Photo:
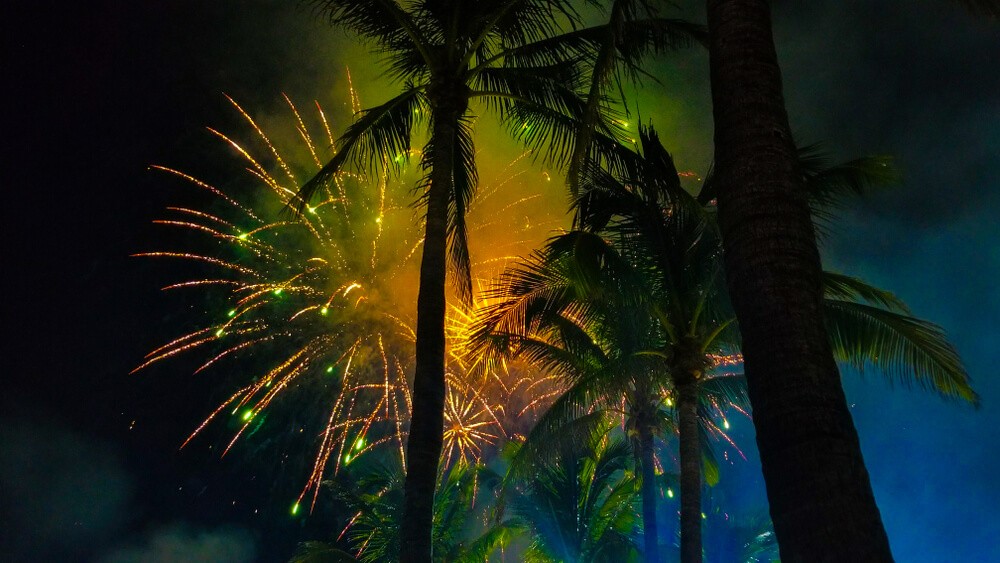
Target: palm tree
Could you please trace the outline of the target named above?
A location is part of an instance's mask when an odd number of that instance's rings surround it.
[[[444,384],[444,350],[445,278],[449,261],[457,276],[458,295],[467,302],[472,291],[464,214],[475,192],[477,178],[470,103],[477,101],[496,112],[514,135],[558,165],[564,162],[584,105],[574,93],[580,84],[580,64],[592,59],[604,27],[576,29],[579,20],[570,0],[484,0],[473,2],[422,0],[401,4],[394,0],[315,0],[314,5],[332,24],[353,31],[387,57],[390,75],[404,84],[403,91],[382,105],[363,111],[337,142],[337,155],[299,191],[300,212],[318,189],[351,161],[369,168],[408,157],[414,127],[428,117],[429,139],[422,154],[422,165],[427,171],[421,203],[426,206],[424,245],[420,268],[417,304],[416,355],[404,501],[403,538],[410,548],[403,553],[404,560],[429,561],[432,501],[442,442]],[[616,127],[606,124],[598,125],[586,150],[593,159],[606,162],[614,158]],[[654,25],[632,43],[634,47],[663,45],[663,35],[677,35],[670,25]]]
[[[327,483],[351,517],[341,535],[354,555],[325,542],[304,542],[290,563],[321,563],[327,561],[381,562],[398,560],[408,546],[401,543],[401,503],[403,492],[403,472],[398,463],[391,466],[360,458],[350,471],[338,474],[335,480]],[[509,543],[520,531],[519,526],[503,523],[490,525],[488,501],[500,478],[484,465],[459,462],[446,469],[441,479],[435,501],[433,519],[434,561],[475,563],[488,561],[491,554]]]
[[[720,243],[710,216],[694,198],[682,189],[672,160],[651,129],[641,131],[643,155],[632,160],[630,176],[620,179],[596,169],[590,174],[590,188],[579,201],[578,222],[600,233],[575,231],[552,240],[547,249],[504,274],[497,292],[501,300],[485,314],[479,338],[500,353],[521,353],[546,368],[569,373],[574,386],[550,408],[557,421],[572,417],[570,407],[624,395],[628,404],[629,428],[635,428],[642,476],[647,559],[656,557],[654,497],[645,485],[652,482],[652,432],[656,425],[657,404],[667,390],[676,401],[681,469],[681,561],[701,561],[701,459],[699,405],[741,401],[740,379],[710,377],[711,358],[731,356],[738,349],[739,335],[720,277]],[[838,359],[860,366],[873,363],[888,375],[934,389],[943,395],[977,401],[958,356],[938,327],[910,316],[904,304],[890,294],[847,276],[823,273],[824,317]],[[867,184],[888,177],[883,159],[861,160],[818,171],[821,160],[807,150],[802,160],[811,201],[831,205],[847,193],[863,191]]]
[[[589,563],[638,560],[638,551],[633,540],[636,524],[634,505],[637,489],[636,479],[629,471],[629,448],[627,442],[612,436],[614,423],[609,417],[597,416],[576,421],[571,430],[547,443],[548,455],[534,458],[538,463],[532,467],[530,475],[513,477],[517,494],[511,502],[512,522],[525,531],[529,542],[521,557],[524,561]]]
[[[719,221],[725,248],[726,279],[743,335],[743,351],[758,443],[771,512],[784,561],[890,561],[892,556],[871,487],[823,321],[820,261],[784,104],[780,72],[771,31],[770,4],[767,0],[707,0],[717,179],[719,183]],[[991,17],[1000,17],[1000,0],[961,0],[964,5]]]
[[[469,102],[484,99],[518,135],[536,146],[546,139],[565,137],[574,102],[571,91],[579,73],[569,61],[573,50],[563,45],[547,45],[527,50],[527,43],[550,38],[560,30],[559,15],[573,22],[577,18],[566,0],[485,1],[472,3],[424,0],[402,6],[394,0],[321,0],[314,3],[332,25],[346,27],[386,55],[391,75],[405,84],[402,92],[383,104],[364,111],[337,141],[338,154],[299,191],[301,206],[305,206],[314,193],[351,160],[370,167],[408,155],[414,126],[428,116],[430,134],[421,159],[427,174],[421,202],[426,206],[424,245],[420,268],[417,307],[416,355],[401,538],[409,548],[401,554],[402,560],[431,561],[431,514],[442,441],[444,393],[444,353],[445,278],[449,260],[458,274],[458,292],[466,300],[471,292],[464,214],[475,192],[477,179]]]
[[[565,423],[587,413],[621,413],[629,432],[640,484],[645,561],[659,561],[659,544],[657,531],[654,438],[677,429],[680,435],[682,523],[688,541],[699,546],[702,445],[713,410],[728,403],[745,404],[740,379],[710,371],[712,357],[727,357],[732,353],[730,321],[700,323],[694,317],[716,318],[715,303],[709,302],[719,294],[703,283],[701,294],[679,280],[668,288],[663,287],[647,268],[633,268],[629,259],[602,238],[589,232],[575,231],[554,239],[544,252],[505,272],[500,281],[502,300],[485,315],[481,338],[496,353],[517,355],[569,380],[569,389],[552,405],[530,434],[524,450],[530,460],[556,436],[566,432]],[[688,301],[685,312],[697,312],[682,319],[673,310],[683,308],[675,301]]]

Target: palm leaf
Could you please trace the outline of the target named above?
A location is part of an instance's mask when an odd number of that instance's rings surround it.
[[[359,560],[354,556],[327,543],[318,541],[309,541],[300,543],[289,563],[357,563]]]
[[[412,128],[422,112],[416,111],[424,104],[423,95],[424,88],[410,85],[405,91],[383,104],[364,111],[336,142],[337,153],[316,175],[302,186],[297,195],[297,211],[301,213],[315,194],[349,162],[371,169],[383,162],[396,162],[396,158],[408,158]]]
[[[823,287],[825,297],[845,301],[864,301],[875,306],[899,313],[910,315],[910,311],[906,304],[892,293],[873,286],[857,278],[827,271],[823,271],[822,275]]]
[[[315,11],[325,16],[331,26],[342,27],[356,33],[365,40],[372,41],[381,48],[388,51],[398,51],[404,49],[404,45],[421,52],[426,63],[430,64],[430,57],[427,51],[428,40],[423,36],[417,20],[394,0],[311,0]]]
[[[475,149],[472,137],[471,125],[467,119],[461,119],[455,131],[454,146],[457,152],[454,159],[453,189],[450,195],[448,234],[450,249],[450,263],[456,274],[458,294],[463,303],[469,305],[472,301],[471,263],[469,254],[466,219],[466,214],[476,191],[478,183],[478,175],[475,159]]]
[[[913,317],[864,304],[832,299],[824,299],[824,318],[836,358],[861,370],[869,364],[875,366],[892,381],[898,381],[906,385],[914,384],[936,391],[944,397],[961,399],[978,406],[979,397],[972,388],[970,379],[958,355],[939,326]]]

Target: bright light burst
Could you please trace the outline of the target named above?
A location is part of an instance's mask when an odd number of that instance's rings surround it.
[[[234,150],[255,182],[248,192],[225,191],[184,172],[162,166],[152,167],[180,178],[214,196],[209,210],[169,206],[170,217],[155,223],[198,234],[185,240],[199,250],[147,252],[136,255],[181,260],[193,265],[202,276],[165,287],[209,290],[218,307],[206,312],[198,328],[150,352],[135,371],[186,352],[201,351],[203,359],[195,374],[215,366],[242,381],[181,444],[185,447],[215,421],[229,416],[237,427],[221,455],[228,453],[238,440],[256,434],[279,400],[296,391],[295,412],[310,411],[312,423],[282,423],[279,432],[310,432],[315,438],[315,456],[305,483],[293,505],[293,516],[309,493],[313,506],[323,477],[375,449],[390,447],[405,465],[404,448],[411,403],[407,376],[411,371],[415,334],[411,323],[417,259],[422,241],[416,214],[408,204],[414,195],[405,178],[393,182],[384,171],[379,178],[342,172],[301,215],[293,214],[296,189],[328,160],[334,142],[328,120],[317,102],[316,110],[322,141],[316,142],[295,104],[285,95],[301,145],[308,151],[309,165],[300,168],[287,159],[247,111],[227,97],[254,132],[254,141],[268,152],[267,160],[255,157],[253,149],[213,129],[208,130]],[[503,365],[485,370],[464,348],[473,314],[455,305],[449,313],[445,448],[445,462],[478,459],[487,447],[508,439],[555,394],[555,387],[525,368]],[[498,226],[509,238],[491,245],[492,254],[476,266],[497,267],[539,240],[553,224],[529,222],[519,208],[533,205],[536,195],[507,202],[481,222],[470,221],[471,238]],[[479,199],[493,198],[522,173],[511,173],[523,156],[510,164],[495,185],[484,187]]]

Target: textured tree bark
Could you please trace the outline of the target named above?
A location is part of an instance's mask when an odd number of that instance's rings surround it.
[[[701,476],[701,457],[697,407],[698,403],[697,383],[693,381],[677,386],[679,447],[680,461],[680,496],[681,510],[680,519],[681,541],[681,563],[701,563],[702,559]]]
[[[743,355],[764,477],[782,562],[839,562],[892,561],[891,554],[821,316],[820,262],[808,207],[796,171],[796,157],[783,100],[780,73],[772,37],[769,3],[765,0],[707,0],[708,14],[720,225],[724,242],[727,282],[743,335]]]
[[[412,400],[411,422],[407,444],[407,471],[404,486],[404,505],[401,529],[400,561],[407,563],[430,563],[432,559],[432,528],[434,495],[443,438],[443,414],[445,391],[444,364],[445,345],[444,324],[446,300],[445,292],[448,208],[449,194],[453,188],[454,144],[458,116],[461,112],[449,107],[437,108],[432,118],[432,169],[428,191],[424,246],[421,260],[417,306],[416,363]]]
[[[644,553],[646,563],[656,563],[660,562],[656,509],[657,500],[655,479],[654,462],[653,435],[648,421],[641,421],[637,428],[638,434],[641,480],[641,492],[643,523]]]

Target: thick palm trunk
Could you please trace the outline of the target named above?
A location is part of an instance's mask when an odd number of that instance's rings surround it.
[[[697,405],[697,383],[691,382],[677,387],[678,398],[678,421],[680,468],[680,497],[681,563],[701,563],[702,559],[701,476],[701,457]]]
[[[638,439],[641,479],[641,492],[643,523],[644,550],[646,563],[656,563],[660,561],[656,509],[656,489],[654,465],[653,435],[649,424],[644,421],[638,425]]]
[[[771,32],[769,3],[765,0],[708,0],[708,14],[720,224],[724,241],[727,282],[743,335],[743,355],[763,471],[782,560],[788,562],[891,561],[891,554],[864,463],[820,313],[820,263],[808,206],[796,174],[796,158],[782,95],[781,80]]]
[[[432,135],[432,168],[426,203],[427,209],[424,244],[420,272],[417,306],[416,361],[410,427],[407,445],[407,470],[404,488],[404,505],[401,532],[400,562],[430,563],[432,559],[432,528],[434,495],[443,437],[443,412],[445,392],[444,364],[445,346],[444,324],[446,300],[445,293],[448,208],[449,194],[453,186],[454,142],[457,125],[457,112],[445,109],[434,113]]]

